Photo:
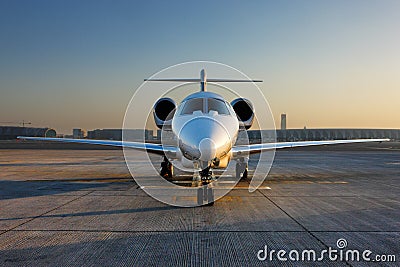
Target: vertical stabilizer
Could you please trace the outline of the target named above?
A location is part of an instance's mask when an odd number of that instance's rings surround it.
[[[201,87],[201,91],[205,92],[206,91],[206,87],[207,81],[206,73],[205,69],[202,69],[200,72],[200,77]]]

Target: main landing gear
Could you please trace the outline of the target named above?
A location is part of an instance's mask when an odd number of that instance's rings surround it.
[[[236,166],[236,178],[239,179],[246,179],[248,176],[248,163],[243,159],[241,159],[237,161]]]
[[[160,174],[162,177],[172,179],[173,177],[173,166],[171,162],[170,162],[166,156],[164,156],[164,159],[162,163],[161,164]]]

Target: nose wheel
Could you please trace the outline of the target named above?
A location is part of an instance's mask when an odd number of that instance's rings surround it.
[[[210,166],[209,166],[204,169],[200,171],[199,170],[199,174],[201,179],[201,184],[202,186],[198,188],[197,196],[198,204],[201,205],[210,206],[214,205],[214,192],[211,183],[213,179],[212,178],[212,172]]]
[[[207,166],[207,167],[199,171],[198,175],[195,174],[193,178],[193,182],[192,186],[197,187],[197,204],[201,206],[210,206],[214,205],[214,190],[211,183],[213,179],[212,178],[212,172],[210,166]],[[195,167],[199,166],[196,163]]]
[[[209,166],[204,169],[200,171],[199,172],[202,184],[202,185],[206,185],[210,183],[212,180],[212,172],[210,168],[210,166]]]
[[[208,187],[208,186],[206,187],[199,187],[197,190],[197,201],[198,205],[203,206],[213,206],[214,204],[214,192],[212,187]],[[204,204],[205,203],[207,204]]]
[[[213,174],[211,169],[211,165],[208,164],[208,162],[194,162],[194,168],[199,168],[199,166],[201,170],[200,170],[197,175],[196,172],[194,173],[193,180],[193,185],[196,186],[208,185],[209,184],[213,181]]]
[[[169,178],[172,179],[173,177],[173,166],[171,162],[170,162],[166,156],[164,156],[163,162],[161,164],[160,175],[165,178]]]

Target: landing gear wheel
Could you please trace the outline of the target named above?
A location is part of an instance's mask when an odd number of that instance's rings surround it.
[[[236,178],[239,179],[246,179],[248,176],[248,166],[246,162],[237,162],[236,165]]]
[[[247,179],[248,175],[248,169],[247,164],[245,170],[243,173],[242,177],[243,179]]]
[[[214,193],[213,188],[207,188],[207,198],[208,204],[207,202],[206,206],[213,206],[214,204]]]
[[[197,193],[197,201],[198,205],[211,206],[215,205],[214,204],[214,193],[213,188],[209,187],[205,187],[201,186],[203,187],[199,187]],[[204,204],[205,201],[208,204]]]
[[[173,167],[172,163],[168,160],[166,156],[164,156],[164,159],[162,163],[161,162],[161,167],[160,174],[162,177],[172,179],[173,177]]]
[[[208,166],[208,167],[204,169],[199,172],[201,179],[202,185],[208,185],[211,181],[212,175],[212,171],[210,170],[210,166]]]

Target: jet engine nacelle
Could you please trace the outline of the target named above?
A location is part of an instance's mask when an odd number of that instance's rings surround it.
[[[247,99],[243,98],[237,98],[231,102],[231,104],[239,120],[239,125],[241,129],[248,129],[252,126],[254,118],[254,111],[252,103]]]
[[[176,109],[176,105],[175,101],[170,98],[160,98],[155,104],[153,108],[153,114],[155,122],[158,128],[161,129],[164,127],[164,129],[170,129],[171,127],[172,119]]]

